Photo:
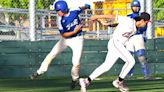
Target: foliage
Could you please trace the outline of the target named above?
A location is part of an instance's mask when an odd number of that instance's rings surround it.
[[[28,9],[29,5],[29,1],[31,0],[1,0],[0,5],[4,8],[15,8]],[[49,9],[49,5],[53,3],[55,0],[36,0],[36,9]]]
[[[160,9],[162,10],[154,10],[154,19],[157,20],[164,20],[164,9]],[[162,0],[153,0],[154,2],[153,3],[153,7],[156,8],[164,8],[164,1]]]
[[[29,0],[1,0],[0,5],[4,8],[18,8],[27,9],[28,7]]]

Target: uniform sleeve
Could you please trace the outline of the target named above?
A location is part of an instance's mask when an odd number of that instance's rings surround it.
[[[132,19],[128,17],[123,16],[120,16],[116,17],[116,22],[118,23],[122,23],[127,24],[132,21]]]
[[[57,19],[56,23],[58,27],[61,34],[65,33],[64,32],[64,29],[61,23],[61,17],[58,16]]]

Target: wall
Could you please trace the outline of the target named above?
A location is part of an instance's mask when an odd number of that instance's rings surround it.
[[[21,41],[2,41],[0,45],[0,72],[0,78],[27,77],[37,70],[45,57],[57,41],[41,41],[37,42]],[[83,54],[81,61],[81,68],[80,72],[81,76],[88,75],[98,66],[104,61],[107,51],[107,40],[85,40]],[[146,45],[148,62],[149,62],[150,68],[151,73],[156,74],[164,74],[163,68],[164,62],[164,49],[163,42],[164,44],[164,39],[155,39],[153,40],[148,40]],[[43,75],[43,77],[62,76],[70,76],[70,72],[72,64],[71,61],[72,51],[68,48],[63,52],[56,58],[53,61],[50,66],[48,71]],[[108,75],[110,74],[114,75],[119,73],[123,64],[124,63],[120,60],[119,60],[110,71],[104,74],[104,75]],[[137,62],[135,66],[134,73],[139,74],[141,74],[140,66],[138,62],[139,61],[135,61]]]

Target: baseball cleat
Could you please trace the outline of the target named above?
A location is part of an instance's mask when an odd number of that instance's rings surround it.
[[[113,83],[112,83],[114,87],[118,88],[121,92],[129,92],[129,88],[122,82],[120,82],[117,78],[114,82],[113,80]]]
[[[72,80],[70,85],[70,89],[73,89],[77,86],[78,82],[79,81],[74,81]]]
[[[41,76],[36,72],[30,76],[30,80],[31,78],[32,80],[38,78],[36,77]]]
[[[80,78],[79,81],[79,83],[81,87],[80,92],[87,92],[86,87],[89,86],[90,83],[89,82],[87,78],[83,79],[85,78]]]

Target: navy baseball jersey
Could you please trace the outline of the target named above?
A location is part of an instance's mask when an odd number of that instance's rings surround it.
[[[59,17],[57,22],[59,29],[60,33],[62,34],[66,32],[70,32],[75,30],[74,29],[76,26],[77,25],[81,24],[81,22],[79,18],[79,14],[83,11],[81,8],[77,8],[75,9],[71,9],[68,14],[67,16]],[[69,38],[82,35],[82,30],[80,31],[76,34],[75,34],[71,36],[67,38]]]
[[[135,33],[138,34],[143,34],[147,29],[147,24],[145,27],[139,28],[137,32]],[[139,13],[130,13],[132,14],[128,14],[127,16],[134,19],[135,18],[139,16]]]

